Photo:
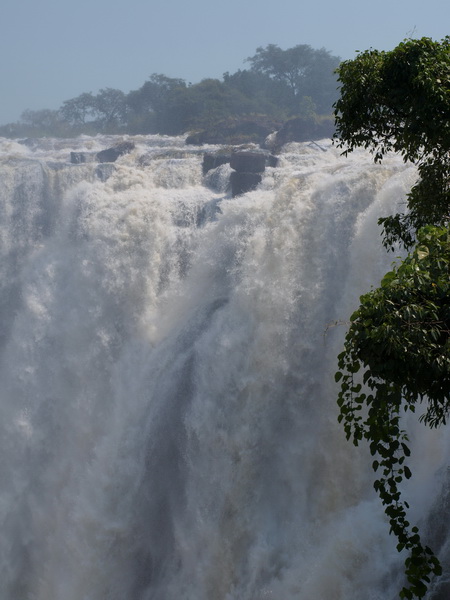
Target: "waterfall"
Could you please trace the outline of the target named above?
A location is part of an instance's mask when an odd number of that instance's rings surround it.
[[[364,151],[343,158],[327,139],[318,146],[292,144],[285,147],[275,168],[267,167],[259,189],[233,199],[227,189],[227,166],[202,176],[202,149],[186,146],[182,137],[134,136],[135,149],[112,165],[69,164],[70,151],[96,152],[115,142],[114,137],[19,142],[0,140],[0,398],[0,597],[7,600],[392,600],[401,586],[402,561],[372,486],[371,458],[366,448],[349,445],[337,421],[336,390],[333,377],[347,322],[361,295],[377,283],[394,258],[382,249],[377,218],[401,209],[417,172],[393,155],[377,166]],[[411,422],[413,478],[404,486],[414,522],[431,523],[447,500],[448,434]],[[440,528],[439,550],[446,551],[446,537]]]

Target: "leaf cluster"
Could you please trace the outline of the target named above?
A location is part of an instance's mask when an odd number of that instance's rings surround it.
[[[406,463],[410,453],[407,434],[400,426],[400,418],[403,411],[415,412],[417,403],[427,400],[422,420],[433,428],[446,423],[450,409],[450,235],[448,228],[428,226],[418,232],[418,244],[405,260],[385,275],[379,287],[361,297],[359,308],[352,316],[343,351],[338,358],[339,369],[335,377],[340,384],[338,403],[340,409],[339,420],[343,424],[346,435],[357,446],[362,439],[368,440],[371,453],[374,457],[373,470],[381,475],[373,484],[381,499],[390,522],[390,530],[398,539],[397,550],[408,550],[409,555],[405,562],[405,570],[409,585],[401,590],[401,598],[423,597],[432,576],[441,574],[440,563],[429,548],[423,545],[416,527],[411,528],[406,516],[407,503],[400,499],[399,483],[411,477],[411,472]]]
[[[280,100],[285,103],[291,114],[298,114],[299,105],[304,97],[312,97],[320,113],[326,113],[336,97],[336,78],[335,73],[340,61],[338,57],[331,55],[325,48],[315,49],[308,45],[302,44],[284,50],[274,44],[269,44],[265,47],[258,47],[254,56],[245,59],[251,64],[251,72],[266,76],[273,82],[277,82]]]
[[[450,159],[450,36],[439,42],[426,38],[415,40],[406,40],[391,51],[387,52],[370,49],[359,54],[356,59],[342,62],[337,71],[340,84],[340,98],[334,105],[336,124],[336,138],[338,146],[345,149],[344,155],[358,147],[369,149],[374,155],[375,161],[379,162],[387,152],[393,151],[401,154],[405,161],[413,162],[418,165],[419,179],[408,196],[407,213],[379,219],[384,229],[384,245],[389,248],[398,241],[409,249],[415,242],[415,231],[427,224],[441,225],[448,222],[450,199],[449,183]]]
[[[404,41],[391,51],[368,50],[359,54],[356,59],[342,62],[338,69],[338,76],[341,84],[339,100],[335,104],[337,135],[340,146],[345,146],[350,150],[361,146],[373,150],[377,161],[388,151],[393,150],[400,153],[406,160],[417,161],[428,154],[439,155],[449,150],[450,124],[448,118],[450,111],[450,36],[439,42],[426,38]]]

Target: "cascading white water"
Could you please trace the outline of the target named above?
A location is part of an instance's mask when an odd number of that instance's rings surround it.
[[[364,152],[343,159],[326,139],[319,147],[296,143],[284,148],[278,168],[268,168],[259,189],[232,200],[226,190],[227,166],[201,178],[201,150],[186,147],[182,138],[135,137],[136,150],[101,173],[96,164],[70,165],[69,150],[98,151],[115,141],[106,137],[40,141],[32,148],[4,139],[0,145],[0,287],[0,453],[0,598],[7,600],[391,600],[401,586],[402,562],[373,489],[369,454],[348,444],[336,420],[334,370],[346,327],[332,324],[348,319],[361,294],[377,283],[393,259],[381,247],[377,218],[398,209],[415,178],[415,170],[393,156],[376,166]],[[406,488],[413,519],[425,522],[437,501],[447,502],[441,491],[449,455],[446,431],[432,432],[412,423],[414,477]],[[446,537],[441,535],[438,548],[445,552]]]

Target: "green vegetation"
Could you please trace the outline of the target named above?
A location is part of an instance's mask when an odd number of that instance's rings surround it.
[[[108,88],[100,90],[96,95],[86,92],[64,102],[59,110],[25,111],[19,122],[1,126],[0,135],[8,137],[35,136],[73,136],[81,134],[112,133],[154,133],[176,135],[209,128],[220,122],[239,117],[275,120],[282,123],[294,115],[316,120],[319,115],[331,115],[332,105],[337,96],[337,81],[335,70],[339,63],[339,58],[332,56],[326,49],[315,50],[304,44],[284,51],[271,43],[265,48],[258,48],[255,55],[247,59],[251,66],[245,70],[238,70],[235,74],[225,73],[222,80],[207,78],[196,84],[187,84],[183,79],[171,78],[161,74],[154,74],[138,89],[125,94],[120,90]]]
[[[406,461],[410,455],[407,432],[401,426],[402,412],[414,412],[418,403],[423,403],[425,411],[419,419],[432,428],[446,424],[450,408],[450,237],[449,224],[450,202],[449,190],[450,154],[450,38],[438,42],[423,37],[419,40],[407,40],[390,52],[366,51],[340,65],[338,73],[342,86],[340,99],[335,103],[336,139],[346,153],[357,147],[369,148],[374,154],[375,161],[381,161],[386,152],[394,150],[418,165],[419,179],[407,197],[407,213],[381,218],[385,246],[392,249],[399,243],[409,250],[408,256],[383,277],[380,287],[360,297],[361,304],[352,316],[343,351],[339,356],[337,379],[340,383],[338,401],[340,415],[347,437],[357,446],[361,440],[366,439],[374,459],[372,467],[380,475],[374,484],[385,508],[391,531],[398,539],[398,552],[407,551],[405,574],[408,582],[399,594],[401,598],[423,598],[432,577],[440,575],[442,570],[438,560],[429,547],[423,544],[417,527],[411,527],[407,519],[408,503],[401,499],[400,483],[412,475]]]
[[[258,47],[255,56],[246,59],[252,66],[252,72],[269,77],[273,82],[277,82],[277,96],[276,101],[288,110],[291,115],[303,115],[303,106],[312,102],[320,114],[326,114],[336,97],[336,81],[333,75],[339,64],[339,59],[330,55],[325,49],[314,50],[309,45],[299,45],[283,51],[276,45],[270,44],[266,48]]]

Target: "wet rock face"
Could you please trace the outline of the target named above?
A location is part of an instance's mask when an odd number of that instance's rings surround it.
[[[264,153],[254,152],[243,151],[232,153],[230,163],[231,168],[235,170],[231,172],[230,180],[231,184],[232,196],[235,197],[255,189],[258,186],[262,179],[261,173],[264,172],[266,164],[266,156]]]
[[[99,164],[96,169],[95,172],[97,178],[104,182],[106,181],[112,176],[116,169],[115,165],[114,165],[110,163],[107,163],[103,164]]]
[[[97,161],[102,163],[105,162],[114,162],[121,156],[129,153],[135,148],[135,144],[131,142],[123,142],[113,147],[101,151],[96,154]]]
[[[264,144],[267,137],[272,133],[280,129],[282,122],[263,116],[240,116],[238,117],[230,117],[217,122],[208,129],[203,130],[193,133],[187,137],[186,142],[188,145],[219,144],[228,144],[233,145],[251,143]]]
[[[298,117],[294,117],[284,123],[281,129],[275,135],[271,143],[273,149],[278,149],[285,144],[291,142],[301,142],[317,140],[332,137],[335,130],[334,120],[330,117],[319,120],[314,118]]]
[[[226,153],[220,152],[216,152],[214,153],[206,152],[203,157],[202,170],[204,176],[207,172],[231,161],[231,152]]]
[[[265,154],[256,152],[234,152],[231,156],[230,164],[231,168],[240,173],[260,173],[265,170],[266,158]]]
[[[70,155],[70,162],[73,164],[82,164],[96,161],[96,157],[95,153],[85,152],[71,152]]]
[[[202,166],[204,176],[224,165],[230,164],[228,170],[232,169],[230,173],[229,180],[233,197],[243,194],[256,188],[262,179],[261,173],[265,171],[266,166],[272,167],[276,167],[278,162],[277,157],[265,151],[256,151],[239,149],[229,150],[224,149],[217,152],[208,152],[204,154]],[[210,175],[207,183],[212,186],[212,180]],[[218,188],[214,184],[213,188]]]
[[[232,197],[236,197],[245,193],[253,190],[261,183],[262,177],[260,173],[255,173],[232,171],[230,178],[232,194]]]
[[[70,152],[70,162],[73,164],[80,164],[92,162],[107,163],[115,162],[120,156],[131,152],[135,148],[135,144],[131,142],[122,142],[113,147],[97,152]]]

